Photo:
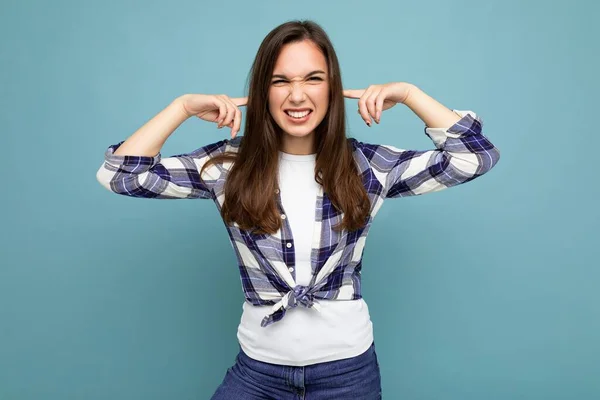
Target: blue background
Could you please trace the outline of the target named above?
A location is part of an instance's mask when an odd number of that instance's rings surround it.
[[[248,71],[262,38],[275,26],[290,19],[312,18],[327,30],[338,52],[346,89],[394,81],[411,82],[450,108],[475,111],[483,119],[485,133],[501,151],[501,162],[487,175],[463,186],[424,196],[388,200],[378,214],[367,241],[363,267],[364,296],[371,309],[385,399],[600,399],[600,284],[597,138],[599,78],[597,2],[487,1],[255,1],[249,2],[165,1],[10,1],[0,2],[0,112],[2,155],[0,306],[0,399],[209,399],[239,351],[236,336],[243,298],[235,256],[213,201],[159,201],[116,196],[100,186],[95,177],[107,146],[125,139],[178,95],[189,93],[244,95]],[[383,113],[381,125],[368,128],[356,113],[356,100],[347,100],[349,137],[410,149],[432,149],[420,119],[401,105]],[[166,142],[163,155],[179,154],[228,137],[230,130],[191,118]]]

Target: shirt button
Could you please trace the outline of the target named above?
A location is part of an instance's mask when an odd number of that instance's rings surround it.
[[[281,217],[282,219],[286,219],[286,215],[284,214],[282,214]]]
[[[295,270],[293,269],[295,268],[291,267],[289,268],[288,268],[290,272],[293,272]]]
[[[280,192],[279,189],[275,189],[275,193],[278,194]]]
[[[292,247],[292,243],[289,243],[289,241],[286,245],[287,248],[291,248]]]

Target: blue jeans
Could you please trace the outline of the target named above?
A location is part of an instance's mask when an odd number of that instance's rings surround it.
[[[309,365],[301,367],[272,364],[252,359],[240,349],[233,367],[228,369],[223,381],[210,400],[256,400],[260,399],[285,400],[381,400],[381,376],[374,341],[368,350],[361,354],[354,357]]]

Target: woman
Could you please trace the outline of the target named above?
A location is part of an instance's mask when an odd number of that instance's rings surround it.
[[[315,399],[381,399],[381,380],[368,307],[361,295],[361,261],[367,233],[383,200],[427,193],[468,182],[490,170],[499,160],[498,150],[481,133],[481,120],[472,112],[450,111],[414,85],[402,82],[373,85],[363,90],[344,90],[337,58],[329,38],[320,26],[310,21],[291,21],[278,26],[265,37],[252,64],[248,98],[231,98],[225,95],[186,94],[178,98],[125,141],[109,147],[96,178],[108,189],[122,195],[160,199],[191,198],[212,199],[220,211],[238,260],[245,300],[237,335],[241,347],[235,363],[229,370],[212,399],[293,399],[305,396]],[[391,146],[365,143],[346,137],[344,97],[358,99],[358,112],[368,126],[379,122],[383,111],[401,103],[409,107],[426,125],[425,131],[437,148],[429,151],[406,151]],[[231,138],[206,145],[192,152],[161,159],[160,151],[167,138],[191,115],[231,129]],[[247,111],[244,136],[239,136],[242,105]]]

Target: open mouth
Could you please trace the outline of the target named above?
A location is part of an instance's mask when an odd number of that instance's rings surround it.
[[[313,111],[312,109],[307,109],[305,110],[298,111],[294,110],[286,110],[284,111],[290,120],[296,122],[303,122],[309,119]]]

